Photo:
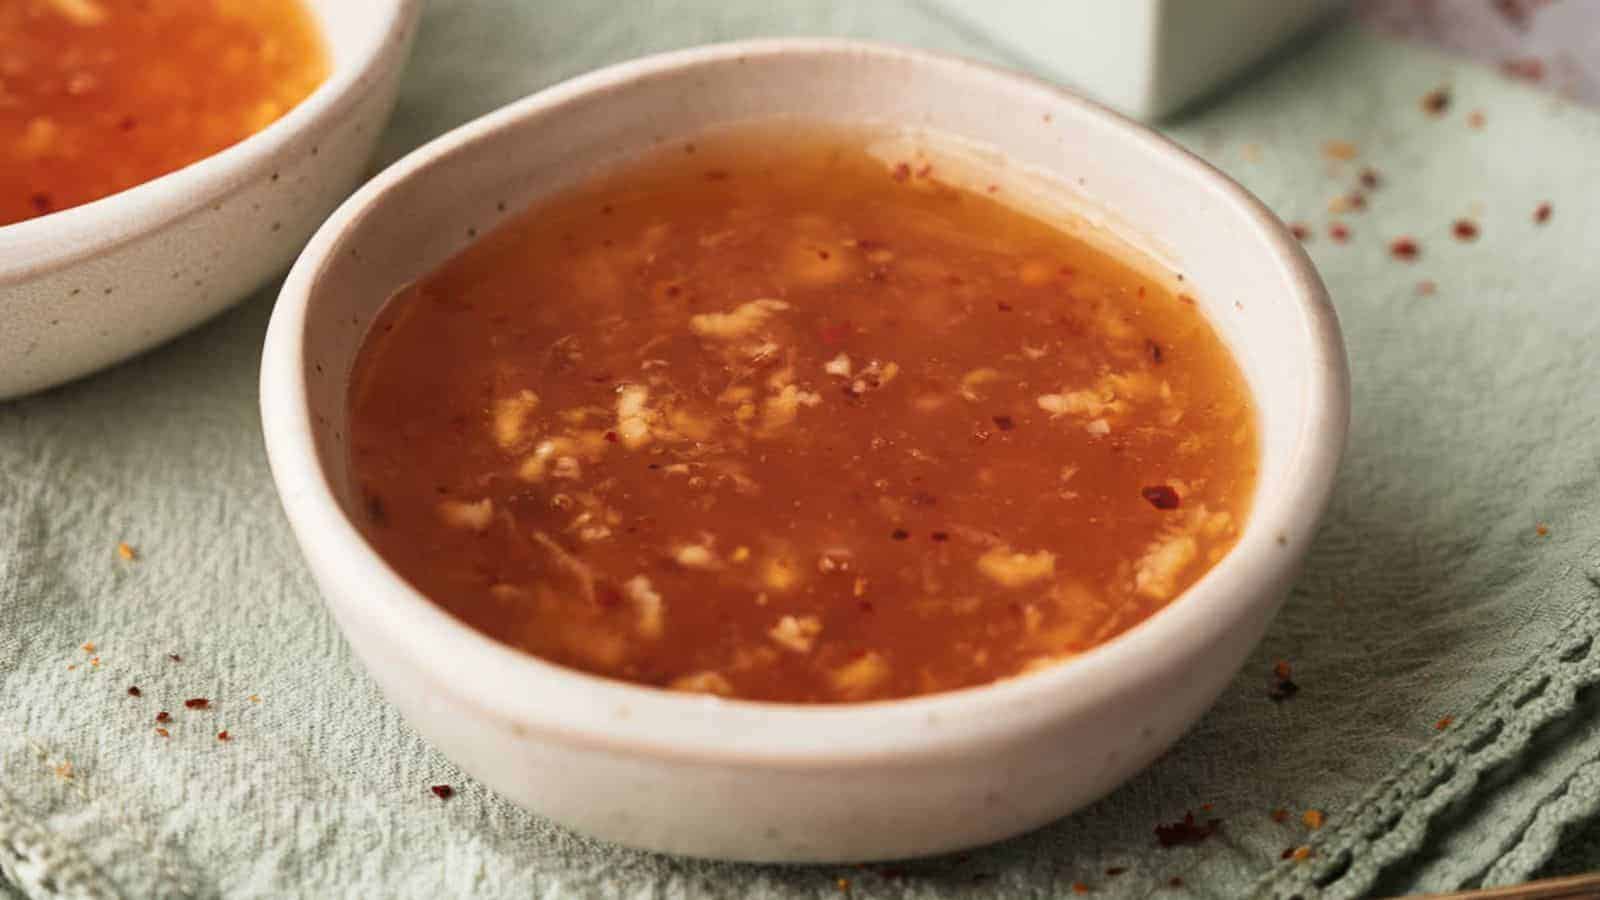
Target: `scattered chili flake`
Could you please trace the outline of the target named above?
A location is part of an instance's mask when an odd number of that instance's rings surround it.
[[[1201,805],[1200,811],[1210,813],[1214,808],[1214,804],[1209,802]]]
[[[1323,143],[1322,150],[1324,155],[1331,159],[1343,161],[1355,158],[1359,151],[1356,145],[1348,141],[1342,140],[1328,140]]]
[[[996,415],[991,418],[996,426],[1002,431],[1010,431],[1015,427],[1014,420],[1009,415]]]
[[[191,709],[207,709],[210,705],[210,701],[205,698],[191,698],[184,701],[185,707]]]
[[[1367,202],[1364,194],[1359,191],[1352,191],[1345,195],[1344,202],[1346,209],[1360,211],[1366,208]]]
[[[1295,847],[1288,847],[1281,852],[1280,859],[1287,860],[1294,856],[1296,849]]]
[[[1270,812],[1270,817],[1274,822],[1281,823],[1286,821],[1289,814],[1287,809],[1283,808],[1276,808]]]
[[[222,742],[226,742],[231,740],[231,736],[227,730],[222,730],[217,733],[217,739]]]
[[[1274,663],[1273,670],[1273,674],[1280,679],[1289,679],[1292,675],[1292,668],[1289,662],[1285,660],[1279,660]]]
[[[38,215],[44,215],[50,213],[54,208],[54,203],[52,197],[48,194],[40,192],[30,194],[30,202]]]
[[[247,698],[250,702],[255,703],[260,703],[261,699],[259,695],[253,694]]]
[[[136,686],[130,686],[127,690],[127,695],[137,698],[142,696],[142,692],[140,688]]]
[[[1407,237],[1399,237],[1390,242],[1390,253],[1394,258],[1409,262],[1414,260],[1420,255],[1420,247],[1414,239]]]
[[[1174,876],[1169,879],[1168,884],[1170,887],[1177,888],[1183,887],[1185,883],[1181,877],[1177,876]]]
[[[1422,96],[1420,103],[1422,109],[1430,115],[1437,116],[1442,115],[1449,107],[1451,100],[1451,95],[1448,88],[1440,87]]]
[[[892,176],[895,181],[900,182],[906,181],[911,175],[911,169],[908,164],[903,162],[896,165],[892,171]]]
[[[935,531],[930,534],[930,539],[936,542],[944,542],[948,540],[949,536],[947,532],[939,531]]]
[[[1415,293],[1419,296],[1430,296],[1437,292],[1437,286],[1435,282],[1431,280],[1423,280],[1418,282],[1415,288]]]
[[[100,656],[95,656],[90,659],[90,663],[92,667],[98,668],[100,664]]]
[[[1303,223],[1296,222],[1289,226],[1291,234],[1299,241],[1305,242],[1310,240],[1312,233],[1308,226]]]
[[[925,163],[919,167],[915,174],[920,178],[927,178],[931,174],[932,168],[931,163]]]
[[[1071,887],[1073,892],[1080,895],[1089,893],[1090,890],[1088,885],[1083,882],[1074,882]]]
[[[84,643],[81,647],[81,649],[88,653],[94,653],[96,650],[96,644],[92,641]]]
[[[1534,57],[1508,59],[1501,62],[1500,68],[1503,74],[1508,77],[1533,82],[1542,81],[1545,73],[1545,68],[1542,60]]]
[[[1146,339],[1146,348],[1149,356],[1154,364],[1162,364],[1164,357],[1164,353],[1160,344],[1151,339]]]
[[[1303,845],[1293,849],[1291,854],[1292,858],[1298,861],[1303,861],[1307,859],[1312,855],[1312,849],[1308,846]]]
[[[842,341],[849,333],[851,326],[849,321],[823,326],[820,332],[820,337],[824,344],[832,345]]]
[[[1440,718],[1434,725],[1435,730],[1440,731],[1447,730],[1453,723],[1453,716],[1447,715]]]
[[[1549,528],[1546,524],[1541,522],[1536,524],[1535,530],[1537,535],[1541,537],[1546,537],[1549,533]]]
[[[454,795],[455,791],[450,785],[444,784],[440,784],[431,786],[430,791],[441,800],[449,800]]]
[[[1533,215],[1533,221],[1538,224],[1544,224],[1550,220],[1552,212],[1552,207],[1550,203],[1546,202],[1540,204],[1536,209]]]
[[[998,311],[1009,312],[1013,310],[1012,304],[1002,301],[996,303]]]
[[[1115,877],[1121,875],[1127,871],[1126,867],[1110,867],[1105,870],[1105,875],[1109,877]]]
[[[1499,14],[1511,25],[1520,30],[1527,29],[1530,10],[1525,7],[1522,0],[1494,0],[1493,5]]]
[[[619,443],[619,437],[615,431],[608,431],[604,433],[604,440],[609,443]]]
[[[1324,813],[1316,809],[1308,809],[1303,813],[1302,818],[1303,823],[1309,828],[1313,830],[1318,830],[1323,826],[1325,819]]]
[[[168,656],[169,659],[174,662],[181,662],[182,660],[181,656],[175,653],[169,653]]]
[[[1475,129],[1482,129],[1486,123],[1486,115],[1480,110],[1474,110],[1468,114],[1466,121],[1468,127]]]
[[[1380,186],[1381,182],[1381,178],[1375,169],[1369,167],[1363,169],[1359,174],[1358,178],[1362,187],[1367,190],[1373,190]]]
[[[73,763],[69,760],[64,760],[53,767],[53,771],[56,777],[63,781],[72,780],[75,776]]]
[[[167,728],[157,727],[155,729],[155,733],[164,738],[170,738],[170,733]]]
[[[171,720],[170,712],[165,711],[159,711],[154,720],[159,723],[165,723]]]
[[[1479,233],[1479,228],[1475,223],[1467,219],[1459,219],[1454,224],[1452,230],[1454,235],[1458,240],[1465,241],[1471,241],[1476,239]]]
[[[850,880],[847,878],[840,877],[836,879],[836,886],[839,892],[844,893],[848,892],[851,884]]]
[[[1350,235],[1348,227],[1341,223],[1336,222],[1329,225],[1329,237],[1338,243],[1345,243],[1348,239]]]
[[[1170,847],[1188,844],[1198,844],[1215,833],[1222,824],[1222,820],[1217,818],[1209,819],[1203,823],[1197,822],[1192,812],[1186,812],[1182,821],[1164,825],[1157,825],[1154,832],[1160,847]]]
[[[137,120],[132,116],[124,116],[117,122],[117,127],[122,131],[132,131],[137,125]]]
[[[1154,507],[1159,510],[1170,510],[1179,508],[1181,501],[1177,491],[1170,486],[1165,484],[1148,486],[1141,489],[1141,495]]]
[[[1197,305],[1197,301],[1192,295],[1185,293],[1177,293],[1177,299],[1181,302],[1191,306]],[[1181,281],[1184,280],[1184,276],[1180,274],[1176,277]]]
[[[909,532],[904,529],[896,528],[891,533],[891,538],[898,541],[902,541],[909,538]]]
[[[116,549],[120,558],[125,561],[132,561],[136,559],[137,555],[136,550],[131,546],[125,542],[119,542]]]

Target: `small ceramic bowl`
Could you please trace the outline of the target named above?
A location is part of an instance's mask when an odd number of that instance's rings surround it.
[[[349,642],[391,700],[422,735],[491,789],[578,830],[636,848],[737,860],[844,861],[925,855],[990,842],[1039,826],[1093,801],[1154,760],[1203,713],[1235,674],[1284,597],[1327,501],[1346,433],[1349,386],[1339,328],[1321,282],[1298,243],[1260,202],[1199,159],[1142,127],[1046,83],[959,59],[882,45],[820,40],[777,40],[710,46],[626,63],[566,82],[457,129],[408,156],[361,189],[316,234],[285,283],[266,340],[261,382],[265,439],[281,501],[320,589]],[[1262,455],[1255,508],[1235,549],[1179,599],[1130,632],[1055,667],[995,684],[912,699],[828,706],[784,705],[685,695],[595,677],[542,661],[474,632],[425,598],[387,567],[352,524],[361,502],[346,473],[346,394],[351,362],[384,300],[521,207],[619,157],[720,124],[775,116],[905,125],[979,142],[992,150],[995,166],[1038,169],[1177,270],[1239,360],[1259,408]]]
[[[331,75],[308,98],[261,132],[184,168],[91,203],[0,228],[0,390],[0,400],[43,389],[108,366],[181,333],[237,301],[288,265],[325,216],[357,185],[391,109],[420,8],[420,0],[306,0],[331,56]]]

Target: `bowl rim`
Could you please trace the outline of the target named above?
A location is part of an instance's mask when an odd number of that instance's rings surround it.
[[[260,384],[264,437],[281,502],[330,608],[358,652],[378,640],[427,683],[513,735],[549,739],[598,751],[672,758],[691,763],[799,769],[938,757],[990,748],[1107,701],[1136,681],[1128,672],[1162,670],[1169,646],[1188,647],[1191,654],[1218,643],[1236,623],[1271,612],[1282,599],[1250,586],[1283,582],[1294,571],[1328,502],[1349,426],[1348,366],[1335,312],[1313,264],[1285,225],[1248,191],[1182,147],[1105,107],[1039,79],[948,54],[871,41],[829,38],[775,38],[714,44],[641,57],[572,78],[493,111],[432,140],[391,165],[345,202],[314,235],[283,286],[265,341]],[[1065,662],[1025,676],[919,697],[852,704],[801,705],[688,695],[604,678],[550,663],[487,637],[436,606],[386,565],[344,514],[318,461],[304,368],[308,308],[322,276],[381,199],[411,178],[426,177],[435,163],[530,119],[668,73],[736,61],[754,64],[794,55],[883,57],[1021,93],[1051,111],[1058,125],[1109,132],[1139,165],[1166,165],[1207,186],[1213,202],[1241,214],[1271,253],[1308,344],[1307,381],[1282,491],[1257,498],[1245,531],[1232,551],[1177,599],[1130,630]]]
[[[422,0],[371,0],[360,7],[369,11],[372,22],[343,62],[333,59],[326,29],[317,23],[318,34],[330,56],[331,72],[308,96],[264,128],[216,152],[170,172],[84,204],[0,227],[0,285],[39,276],[108,252],[154,232],[245,188],[256,177],[254,170],[277,158],[303,136],[325,130],[374,87],[370,75],[380,67],[387,47],[415,20]],[[318,16],[307,2],[307,14]]]

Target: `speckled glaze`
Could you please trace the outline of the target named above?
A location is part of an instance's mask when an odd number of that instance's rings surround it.
[[[271,126],[237,144],[182,169],[95,202],[0,228],[0,387],[0,400],[47,388],[108,366],[181,333],[239,300],[289,263],[321,221],[357,184],[394,101],[398,81],[414,32],[421,0],[308,0],[332,57],[331,75],[312,95]]]
[[[410,724],[471,774],[504,795],[575,829],[623,844],[673,853],[741,860],[846,861],[925,855],[997,840],[1058,818],[1102,796],[1162,753],[1202,714],[1236,672],[1283,599],[1329,496],[1348,425],[1348,377],[1339,328],[1322,284],[1296,240],[1256,199],[1207,165],[1154,133],[1053,86],[962,60],[877,44],[782,39],[714,46],[629,62],[558,85],[451,132],[401,160],[349,199],[313,238],[284,285],[265,344],[261,385],[265,439],[278,492],[307,561],[351,646]],[[590,172],[596,164],[722,123],[784,114],[832,121],[900,123],[982,142],[999,154],[995,163],[1049,173],[1097,221],[1118,226],[1178,271],[1241,363],[1258,405],[1263,453],[1256,506],[1235,549],[1176,602],[1118,638],[1051,669],[981,687],[898,701],[810,707],[682,695],[604,679],[548,664],[474,632],[417,593],[382,562],[351,523],[361,501],[347,480],[344,443],[348,373],[366,328],[387,298],[523,205]]]

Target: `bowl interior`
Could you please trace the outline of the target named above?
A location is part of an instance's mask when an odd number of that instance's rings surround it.
[[[441,682],[512,721],[695,753],[754,753],[797,760],[808,753],[876,753],[917,741],[910,729],[977,741],[1116,697],[1129,683],[1169,674],[1182,683],[1182,667],[1199,661],[1213,669],[1185,717],[1198,714],[1231,675],[1279,599],[1327,499],[1344,438],[1347,387],[1338,327],[1321,285],[1298,243],[1257,201],[1194,157],[1138,126],[1043,83],[980,65],[916,51],[839,41],[779,40],[700,48],[624,64],[573,80],[458,129],[406,158],[367,185],[325,224],[288,280],[268,341],[262,384],[268,443],[284,503],[334,609],[361,610]],[[386,299],[525,205],[617,159],[721,125],[777,116],[845,123],[879,123],[932,131],[988,147],[998,165],[1047,173],[1091,226],[1140,247],[1182,280],[1236,356],[1256,400],[1263,453],[1254,510],[1234,551],[1168,608],[1108,644],[1035,675],[925,698],[820,709],[685,698],[570,672],[500,646],[462,626],[404,586],[360,539],[351,524],[360,502],[345,473],[347,377],[367,327]],[[1175,739],[1187,720],[1161,736]]]

